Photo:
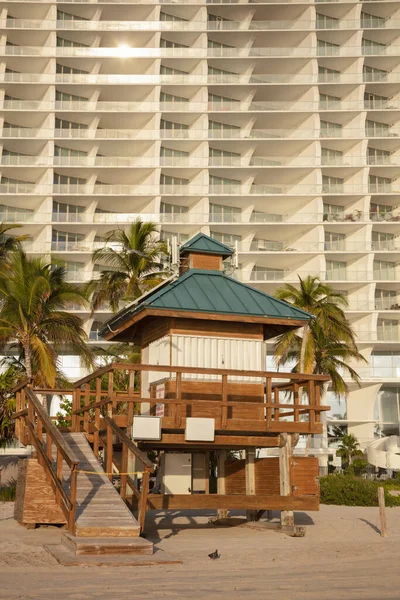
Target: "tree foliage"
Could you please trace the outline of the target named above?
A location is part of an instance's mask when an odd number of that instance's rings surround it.
[[[95,311],[98,307],[106,302],[114,313],[119,309],[121,302],[132,301],[161,282],[166,275],[161,269],[160,259],[168,251],[164,241],[157,239],[157,229],[155,224],[137,219],[126,231],[121,229],[112,230],[106,234],[104,247],[95,251],[93,255],[93,261],[105,264],[108,268],[101,271],[100,280],[93,280],[89,285],[89,292],[93,294],[92,304]]]
[[[57,379],[59,362],[59,352],[68,349],[71,353],[79,355],[88,366],[92,366],[92,354],[86,343],[87,337],[80,318],[68,311],[68,303],[76,303],[84,306],[88,304],[85,294],[78,286],[65,282],[65,267],[50,264],[42,258],[28,258],[22,250],[16,250],[9,256],[7,269],[0,267],[0,343],[15,344],[20,348],[27,378],[35,377],[34,384],[54,387]]]

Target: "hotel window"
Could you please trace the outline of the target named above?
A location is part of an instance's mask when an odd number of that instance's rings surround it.
[[[395,242],[396,238],[393,233],[389,233],[378,231],[372,231],[372,250],[388,250],[395,249]]]
[[[88,74],[88,71],[86,71],[57,63],[56,66],[56,73],[59,74]]]
[[[228,234],[229,233],[210,232],[210,237],[216,240],[229,246],[234,247],[236,244],[236,242],[240,243],[242,241],[242,237],[240,235]]]
[[[210,147],[209,152],[210,164],[215,166],[220,165],[239,165],[240,163],[241,155],[238,153],[218,149]]]
[[[188,48],[189,46],[172,41],[161,38],[160,41],[160,48]]]
[[[342,133],[342,125],[338,123],[330,122],[322,120],[320,122],[320,133],[321,137],[341,137]]]
[[[321,161],[322,165],[339,165],[343,163],[343,152],[338,150],[322,147],[321,150]]]
[[[346,266],[347,266],[346,262],[338,261],[332,261],[326,260],[326,280],[346,280]]]
[[[169,148],[162,146],[161,145],[160,152],[160,156],[164,158],[176,158],[189,157],[190,153],[185,151],[174,149]]]
[[[320,92],[319,107],[322,110],[340,108],[341,98],[321,93]]]
[[[209,92],[208,97],[208,104],[212,106],[213,104],[217,104],[217,108],[223,108],[224,104],[225,105],[230,107],[233,104],[238,104],[239,101],[235,99],[218,95]]]
[[[56,185],[67,185],[65,186],[74,185],[84,185],[88,182],[83,178],[80,178],[67,175],[63,175],[58,173],[54,173],[53,178],[53,183]]]
[[[163,119],[161,119],[160,124],[160,129],[163,130],[186,130],[190,127],[186,124],[169,121],[167,121]]]
[[[255,266],[250,275],[250,280],[257,281],[271,281],[283,279],[284,275],[284,269],[276,269],[267,267]]]
[[[372,221],[391,220],[393,217],[393,207],[390,205],[375,203],[371,202],[370,209],[370,216]]]
[[[161,202],[160,205],[160,213],[163,215],[180,215],[188,213],[189,209],[187,206],[179,205],[177,205],[169,203]]]
[[[336,177],[324,175],[322,177],[322,189],[323,193],[329,192],[330,193],[342,193],[343,191],[344,179]]]
[[[160,185],[163,186],[187,186],[189,183],[189,179],[178,177],[166,175],[162,173],[160,176]]]
[[[170,14],[167,13],[162,11],[161,13],[160,11],[160,21],[168,21],[177,22],[188,21],[188,20],[178,16]]]
[[[233,46],[216,41],[213,40],[208,38],[208,48],[220,49],[227,48],[234,48],[234,46]]]
[[[221,177],[213,175],[209,175],[209,182],[210,188],[217,188],[217,191],[225,192],[226,191],[239,191],[241,186],[241,181],[234,179]]]
[[[6,223],[14,222],[25,221],[30,219],[34,214],[34,210],[24,208],[16,207],[0,204],[0,222],[8,222]]]
[[[55,100],[57,101],[64,102],[88,102],[88,98],[63,92],[56,90]]]
[[[363,67],[363,82],[383,82],[387,81],[388,71],[365,65]]]
[[[53,205],[52,218],[53,222],[81,222],[83,219],[83,214],[85,210],[83,206],[76,205],[57,202],[58,201],[53,201]]]
[[[84,263],[78,262],[74,262],[66,261],[62,263],[66,270],[66,277],[67,281],[79,281],[83,280],[84,268]]]
[[[316,28],[319,29],[337,29],[339,26],[339,19],[318,13],[316,13]]]
[[[79,150],[78,150],[62,147],[55,145],[54,150],[54,156],[70,157],[87,156],[87,152]]]
[[[387,46],[385,44],[376,42],[365,38],[363,38],[362,41],[362,53],[365,55],[380,55],[385,53],[386,49]]]
[[[187,98],[182,97],[162,92],[161,91],[160,96],[160,103],[180,104],[189,102],[189,99]]]
[[[344,220],[344,206],[326,203],[323,203],[323,221],[340,221]]]
[[[69,251],[76,250],[80,248],[80,242],[84,240],[84,235],[70,232],[60,231],[53,229],[52,232],[52,240],[51,249],[54,251]]]
[[[397,298],[397,291],[393,290],[388,290],[379,288],[375,290],[375,310],[388,310],[395,307],[399,306]]]
[[[387,193],[392,191],[392,179],[390,178],[373,175],[369,174],[369,192],[376,193]]]
[[[370,147],[368,147],[368,165],[376,165],[389,164],[390,160],[391,152],[386,150]]]
[[[236,130],[236,131],[240,130],[240,126],[224,123],[209,120],[209,130],[216,132],[217,131],[221,131]]]
[[[225,205],[215,204],[210,202],[209,207],[209,216],[210,222],[240,222],[241,218],[241,208]]]
[[[160,239],[165,241],[169,240],[171,243],[174,238],[176,238],[178,244],[182,244],[188,241],[189,239],[189,234],[171,232],[167,231],[161,231],[160,234]]]
[[[399,321],[392,319],[378,319],[377,326],[377,337],[379,341],[395,341],[399,339]]]
[[[373,275],[374,279],[381,280],[395,280],[396,276],[396,266],[395,262],[390,261],[374,260],[373,267]]]
[[[60,119],[56,117],[55,122],[55,129],[87,129],[88,125],[81,123],[74,122]]]
[[[377,122],[370,120],[366,120],[366,126],[365,124],[366,132],[366,136],[371,137],[387,137],[389,134],[389,130],[390,126],[385,123]]]
[[[345,242],[346,238],[345,234],[332,232],[325,230],[324,237],[324,247],[326,251],[340,251],[345,250]]]
[[[57,10],[57,20],[62,21],[82,21],[89,20],[89,19],[75,15],[59,10]]]
[[[385,24],[385,18],[379,17],[376,16],[365,12],[361,12],[361,27],[364,28],[376,28],[383,27]]]
[[[58,47],[91,47],[87,44],[81,43],[57,36],[56,41],[57,48]]]
[[[338,55],[340,51],[340,46],[336,44],[322,40],[318,39],[317,42],[317,55],[320,56],[325,56]]]
[[[375,108],[386,108],[389,100],[387,97],[382,96],[374,94],[369,92],[365,92],[364,95],[364,107],[368,109],[370,108],[374,109]]]
[[[164,65],[160,65],[160,74],[163,75],[186,75],[189,73],[188,72],[178,69],[170,67]]]
[[[321,82],[332,82],[339,81],[340,77],[340,71],[321,66],[319,66],[318,69],[318,81]]]

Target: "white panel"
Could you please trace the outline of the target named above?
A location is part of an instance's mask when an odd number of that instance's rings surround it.
[[[135,416],[134,419],[132,429],[132,438],[138,440],[161,440],[161,420],[159,417],[149,416]]]
[[[186,420],[185,441],[208,441],[213,442],[215,437],[215,420],[211,418],[198,418],[188,417]]]
[[[249,340],[196,336],[172,335],[172,364],[178,366],[212,368],[220,368],[244,370],[263,370],[265,362],[265,343],[261,340]],[[188,374],[183,377],[187,379],[200,379],[204,376]],[[231,377],[230,381],[249,381],[251,378]],[[207,380],[221,380],[219,375],[208,375]]]

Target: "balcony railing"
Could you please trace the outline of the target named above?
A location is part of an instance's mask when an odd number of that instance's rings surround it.
[[[260,31],[279,30],[312,31],[316,29],[326,30],[393,29],[400,28],[399,20],[392,18],[383,19],[376,17],[363,21],[358,19],[306,20],[299,19],[292,20],[235,21],[231,20],[213,21],[197,20],[185,21],[136,21],[56,20],[42,20],[11,18],[3,19],[0,25],[12,29],[49,29],[85,31],[176,31],[180,32],[193,31]]]

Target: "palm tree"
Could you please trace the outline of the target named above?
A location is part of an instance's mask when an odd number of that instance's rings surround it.
[[[26,240],[30,237],[27,235],[22,235],[18,236],[12,235],[8,232],[20,228],[20,225],[15,224],[7,225],[0,223],[0,263],[4,263],[4,262],[11,252],[21,249],[21,243]]]
[[[354,458],[361,457],[365,455],[360,448],[357,438],[352,434],[345,434],[342,438],[339,446],[336,453],[339,457],[343,458],[345,463],[349,466],[351,466]]]
[[[73,302],[82,305],[88,304],[85,293],[75,285],[65,282],[65,267],[49,264],[42,258],[29,259],[21,249],[11,254],[8,261],[10,267],[6,269],[0,267],[0,343],[14,343],[21,349],[26,375],[30,379],[34,377],[43,384],[54,388],[58,373],[58,351],[68,349],[71,353],[79,355],[87,366],[92,365],[92,355],[86,343],[87,336],[82,327],[81,319],[68,311],[68,304]]]
[[[298,330],[287,332],[279,336],[275,345],[275,357],[279,366],[283,365],[288,362],[294,362],[293,372],[321,374],[329,375],[333,392],[338,395],[346,392],[348,387],[343,377],[346,373],[355,382],[360,386],[360,379],[356,371],[347,363],[350,360],[367,362],[357,349],[355,335],[345,315],[343,308],[348,305],[344,295],[322,282],[317,277],[309,276],[303,279],[299,277],[299,289],[289,283],[277,290],[276,294],[278,298],[287,302],[312,314],[315,318],[311,319],[300,334]],[[323,385],[321,391],[321,404],[324,406],[328,385]],[[323,436],[327,440],[326,415],[322,412]],[[306,450],[307,456],[310,439],[308,435]],[[302,398],[302,388],[299,388],[299,397]]]
[[[104,246],[93,253],[93,262],[99,261],[104,263],[110,268],[101,272],[100,280],[92,281],[88,288],[89,293],[93,293],[92,304],[94,311],[105,301],[115,313],[118,309],[121,301],[125,302],[139,297],[145,292],[161,282],[165,275],[160,269],[160,260],[163,254],[167,254],[167,247],[165,242],[156,238],[157,229],[154,223],[137,220],[125,231],[121,229],[112,230],[106,234]]]
[[[347,345],[352,352],[357,352],[355,335],[345,315],[343,308],[347,306],[347,302],[343,294],[335,290],[330,286],[320,281],[318,277],[308,276],[304,280],[299,276],[299,288],[287,283],[276,291],[276,297],[289,303],[296,307],[312,314],[316,317],[304,327],[300,337],[297,331],[288,332],[279,336],[275,349],[278,364],[286,363],[290,354],[293,359],[293,350],[298,351],[298,371],[305,373],[315,373],[316,359],[316,339],[315,323],[319,324],[320,330],[326,338],[342,342]]]

